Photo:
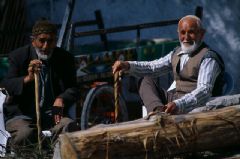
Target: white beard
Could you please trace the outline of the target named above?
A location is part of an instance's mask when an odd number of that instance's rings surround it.
[[[42,54],[38,48],[35,48],[37,54],[39,59],[42,60],[48,60],[52,55],[53,50],[50,51],[48,55],[46,55]]]
[[[191,53],[195,51],[201,44],[203,42],[195,42],[194,40],[193,45],[189,46],[184,45],[184,43],[182,42],[180,42],[182,51],[186,53]]]

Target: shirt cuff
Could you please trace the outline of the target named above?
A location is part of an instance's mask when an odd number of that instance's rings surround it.
[[[183,112],[183,106],[184,104],[182,100],[181,99],[177,99],[173,101],[175,103],[177,108],[178,108],[178,112],[181,113]]]

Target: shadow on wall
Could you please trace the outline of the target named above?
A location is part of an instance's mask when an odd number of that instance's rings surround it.
[[[226,78],[228,85],[225,90],[227,94],[236,94],[240,93],[240,73],[239,69],[240,65],[239,61],[240,57],[239,51],[240,49],[240,39],[239,34],[240,30],[239,25],[240,24],[239,17],[240,13],[239,9],[240,1],[234,0],[231,2],[224,1],[212,2],[214,1],[203,2],[204,12],[203,21],[205,25],[207,31],[206,40],[209,45],[221,55],[225,63],[225,67],[227,72]],[[218,11],[221,10],[221,12]]]

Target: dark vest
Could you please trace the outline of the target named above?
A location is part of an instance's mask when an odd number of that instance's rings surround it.
[[[180,56],[177,55],[181,50],[180,46],[176,48],[174,53],[172,57],[172,65],[174,78],[176,82],[176,92],[177,98],[178,98],[196,89],[197,85],[198,76],[201,63],[205,58],[213,58],[217,61],[220,66],[221,70],[221,72],[218,76],[215,82],[214,87],[212,92],[212,96],[218,96],[222,94],[222,90],[224,83],[223,74],[224,76],[224,65],[223,61],[219,55],[215,52],[209,49],[207,45],[203,43],[197,50],[190,55],[189,59],[180,72]]]

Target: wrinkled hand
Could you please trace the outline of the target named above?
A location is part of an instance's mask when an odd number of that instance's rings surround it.
[[[24,79],[24,83],[27,83],[34,80],[34,73],[39,73],[41,65],[42,65],[42,62],[39,60],[35,59],[35,60],[30,61],[28,68],[28,74]]]
[[[63,117],[63,113],[64,103],[62,98],[56,98],[56,99],[53,105],[53,112],[52,110],[53,117],[55,124],[58,124]]]
[[[112,67],[113,74],[114,74],[118,71],[120,71],[120,73],[121,75],[123,71],[125,71],[129,70],[130,66],[128,62],[126,61],[116,61]]]
[[[176,114],[178,110],[178,109],[175,103],[173,102],[169,102],[169,103],[164,106],[166,106],[165,113],[174,114]]]

